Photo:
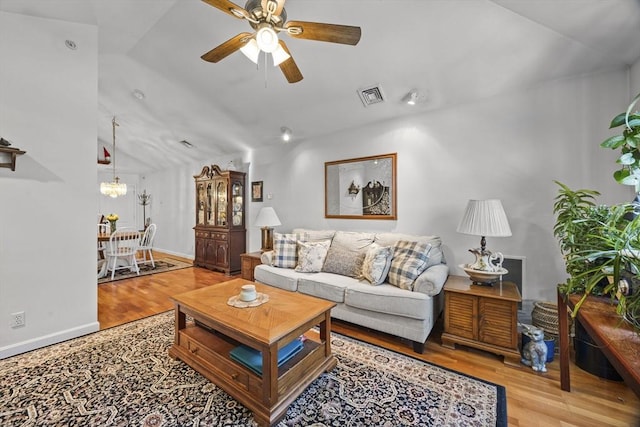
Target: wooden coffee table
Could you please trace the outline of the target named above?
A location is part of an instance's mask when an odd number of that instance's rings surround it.
[[[173,296],[175,307],[175,342],[168,352],[172,358],[182,360],[232,396],[253,412],[258,425],[273,425],[283,417],[289,405],[323,372],[332,370],[338,364],[331,352],[330,339],[331,325],[330,310],[336,305],[332,302],[247,281],[243,279],[237,279]],[[241,343],[262,352],[262,376],[257,374],[230,358],[229,352]],[[257,307],[239,308],[226,304],[229,298],[240,293],[241,286],[250,283],[255,284],[257,292],[268,294],[269,301]],[[277,365],[278,350],[303,334],[313,337],[305,340],[303,350],[279,368]],[[319,326],[320,334],[308,333],[313,326]],[[195,320],[187,322],[186,316]]]

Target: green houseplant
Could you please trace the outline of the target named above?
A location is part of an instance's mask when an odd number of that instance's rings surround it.
[[[572,316],[576,314],[588,295],[610,295],[618,300],[617,311],[635,326],[636,331],[640,331],[640,195],[631,203],[608,206],[595,204],[595,198],[600,194],[593,190],[572,190],[565,185],[556,181],[560,188],[554,204],[555,223],[554,234],[559,242],[569,276],[566,283],[558,285],[562,293],[581,293],[582,297],[574,309]],[[618,115],[611,121],[610,128],[624,126],[622,134],[610,137],[601,143],[601,147],[620,150],[620,155],[616,161],[622,167],[614,173],[614,179],[621,184],[634,186],[636,194],[640,194],[640,114],[631,112],[640,98],[639,93],[632,101],[625,112]],[[625,291],[620,284],[629,284],[632,288]]]
[[[595,198],[600,194],[594,190],[572,190],[565,185],[556,181],[560,188],[554,204],[554,213],[557,219],[554,228],[554,234],[558,240],[565,260],[566,270],[569,276],[565,283],[559,285],[560,292],[565,293],[582,293],[582,299],[576,304],[573,315],[577,312],[588,295],[616,295],[619,282],[627,272],[640,273],[640,252],[635,248],[640,248],[640,216],[631,215],[636,207],[632,204],[622,204],[610,206],[595,204]],[[618,311],[623,315],[629,304],[633,305],[632,297],[619,294]],[[640,295],[640,287],[634,291],[634,295]]]

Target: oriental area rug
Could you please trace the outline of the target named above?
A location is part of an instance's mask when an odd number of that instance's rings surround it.
[[[165,272],[175,270],[191,267],[193,267],[193,264],[184,262],[171,258],[162,258],[154,261],[156,267],[152,267],[151,263],[139,264],[140,275],[127,269],[116,270],[113,281],[111,277],[110,271],[106,277],[98,279],[98,284],[110,282],[147,275]]]
[[[174,338],[173,311],[161,314],[0,361],[0,424],[4,426],[255,426],[252,413],[183,362],[173,360],[167,355]],[[333,371],[323,374],[304,391],[292,405],[278,426],[506,426],[506,400],[504,387],[461,374],[334,333],[331,338],[332,349],[339,362]]]

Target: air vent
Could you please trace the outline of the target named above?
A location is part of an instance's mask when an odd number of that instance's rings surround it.
[[[371,87],[360,89],[358,90],[358,94],[364,106],[367,107],[371,105],[384,102],[384,97],[381,88],[377,85]]]

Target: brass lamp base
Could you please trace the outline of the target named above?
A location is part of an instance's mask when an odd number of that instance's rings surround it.
[[[273,228],[271,227],[262,227],[261,230],[261,252],[265,252],[268,251],[273,250]]]

